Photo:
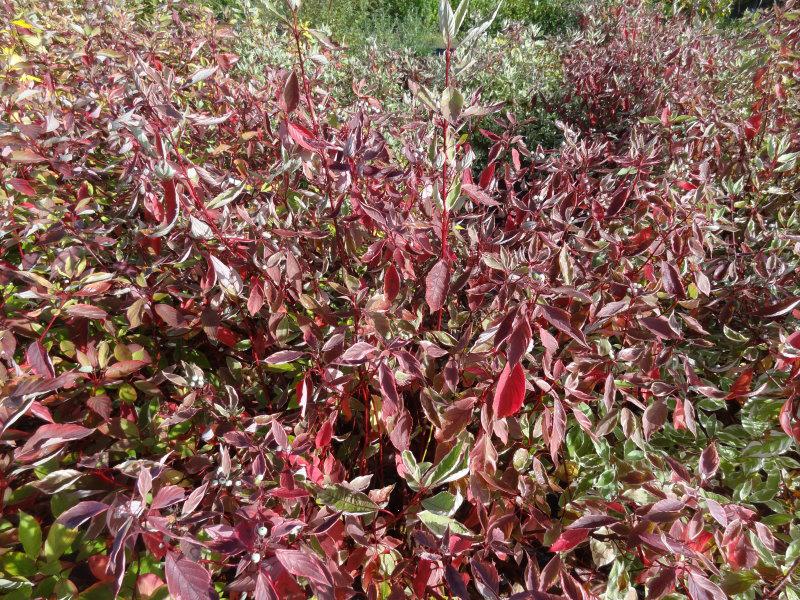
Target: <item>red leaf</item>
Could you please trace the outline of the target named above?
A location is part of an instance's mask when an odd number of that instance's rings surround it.
[[[756,314],[763,318],[776,318],[787,314],[793,310],[796,306],[800,305],[800,297],[792,297],[763,307],[757,310]]]
[[[518,363],[527,349],[531,339],[532,332],[526,315],[523,315],[509,337],[507,344],[506,353],[509,363],[514,364]]]
[[[381,390],[383,394],[383,408],[382,412],[385,417],[392,417],[399,411],[402,406],[402,400],[401,400],[396,387],[396,381],[393,374],[386,364],[382,362],[378,369],[379,382]]]
[[[341,363],[354,366],[367,362],[377,350],[371,343],[361,341],[356,343],[346,350],[339,359]]]
[[[30,367],[36,374],[49,379],[55,377],[55,371],[49,356],[41,342],[37,340],[30,345],[26,352],[26,359]]]
[[[332,426],[330,420],[326,420],[320,428],[316,435],[315,440],[315,444],[318,449],[326,447],[329,445],[332,439]]]
[[[499,378],[495,392],[492,406],[495,417],[499,419],[516,414],[520,409],[523,403],[525,395],[525,375],[522,366],[518,363],[511,368],[510,361],[505,367]]]
[[[87,406],[105,420],[109,420],[112,409],[112,403],[110,398],[106,395],[97,395],[91,396],[87,399]]]
[[[167,507],[177,503],[183,500],[185,496],[185,490],[179,486],[173,485],[168,485],[159,489],[151,504],[151,509],[158,509]]]
[[[463,600],[469,600],[470,596],[461,574],[450,564],[448,564],[445,569],[445,578],[452,595]]]
[[[142,360],[128,360],[115,363],[106,369],[105,374],[105,378],[108,380],[120,379],[132,374],[147,365],[150,361]]]
[[[667,407],[663,400],[658,399],[651,403],[644,412],[642,420],[645,439],[649,440],[653,433],[657,431],[663,426],[666,421],[667,415]]]
[[[93,319],[103,319],[107,317],[106,311],[98,307],[87,304],[76,304],[66,308],[66,312],[72,316]]]
[[[727,596],[717,585],[701,574],[693,570],[689,572],[687,580],[687,589],[691,600],[726,600]]]
[[[790,397],[782,406],[779,417],[779,420],[781,427],[786,434],[800,443],[800,421],[798,421],[794,402]]]
[[[499,206],[498,202],[491,198],[491,196],[479,187],[473,184],[466,184],[462,184],[462,192],[474,202],[481,205],[488,206]]]
[[[208,481],[201,486],[190,493],[183,505],[181,511],[181,515],[184,516],[192,513],[197,507],[203,499],[207,490]]]
[[[21,150],[12,151],[9,157],[11,162],[27,164],[34,164],[47,161],[46,158],[28,149]]]
[[[304,149],[311,151],[316,151],[317,149],[311,142],[314,136],[313,133],[306,128],[292,122],[288,122],[287,125],[289,134],[292,140]]]
[[[232,348],[236,346],[239,341],[239,337],[232,331],[228,328],[223,326],[219,326],[216,330],[216,337],[218,341],[227,346]]]
[[[727,560],[734,570],[746,569],[750,569],[754,567],[758,561],[758,556],[755,550],[747,538],[746,534],[740,529],[738,533],[725,543],[726,556]]]
[[[299,550],[277,549],[275,555],[279,562],[289,573],[293,575],[307,578],[313,581],[327,585],[331,585],[332,581],[331,576],[327,569],[320,559],[305,552]]]
[[[207,570],[199,564],[184,558],[176,559],[174,554],[170,553],[166,558],[165,571],[167,584],[170,595],[176,600],[204,600],[211,597],[211,578]]]
[[[479,180],[479,184],[481,188],[487,188],[492,181],[494,177],[496,167],[496,163],[492,162],[484,168],[480,175]]]
[[[294,361],[304,356],[307,353],[300,351],[284,350],[276,352],[265,358],[265,363],[275,365],[289,363]]]
[[[671,110],[669,106],[666,104],[662,111],[660,119],[662,126],[666,127],[670,125]]]
[[[30,182],[24,179],[16,178],[12,178],[7,181],[17,191],[27,196],[32,197],[36,196],[36,192],[30,183]]]
[[[752,140],[758,133],[761,128],[762,120],[762,113],[754,113],[751,117],[746,120],[744,127],[745,135],[747,140]]]
[[[448,264],[443,260],[439,260],[429,272],[426,278],[426,292],[425,297],[431,313],[435,313],[442,309],[448,292],[450,274]]]
[[[566,426],[566,413],[563,405],[559,398],[554,398],[551,426],[549,432],[549,449],[552,460],[554,464],[558,465],[558,452],[565,438]]]
[[[264,304],[263,285],[257,278],[253,277],[251,281],[251,290],[248,299],[247,306],[249,314],[252,316],[256,315],[260,310]]]
[[[53,448],[66,442],[80,440],[92,434],[95,430],[76,424],[45,424],[38,428],[34,434],[28,439],[23,447],[17,449],[15,453],[16,460],[24,462],[32,458],[36,458],[39,452],[48,448]]]
[[[595,317],[598,320],[613,316],[625,310],[630,304],[630,302],[625,300],[613,301],[606,304],[596,312]]]
[[[567,551],[575,547],[587,539],[591,530],[587,528],[577,528],[564,530],[554,543],[550,547],[550,552],[562,552]]]
[[[747,369],[740,374],[734,382],[729,391],[728,395],[726,396],[726,400],[732,400],[746,396],[750,392],[753,376],[754,374],[752,369]]]
[[[389,265],[386,270],[384,276],[384,295],[389,303],[393,302],[399,292],[401,282],[399,274],[394,265]]]
[[[410,414],[407,410],[403,409],[399,416],[395,419],[394,424],[389,436],[393,446],[401,452],[409,448],[413,422]]]
[[[661,316],[654,316],[652,317],[644,317],[640,319],[642,325],[656,336],[663,339],[678,339],[680,336],[674,331],[665,317]]]
[[[675,588],[676,580],[676,574],[675,569],[667,567],[663,569],[654,577],[648,581],[647,590],[647,600],[657,600],[667,594],[672,592]]]
[[[709,479],[714,476],[718,469],[720,464],[720,460],[716,445],[713,441],[702,453],[699,462],[699,470],[704,479]]]

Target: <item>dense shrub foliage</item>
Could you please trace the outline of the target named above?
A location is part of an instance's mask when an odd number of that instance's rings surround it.
[[[159,4],[120,2],[6,4],[0,37],[1,305],[0,315],[1,455],[0,588],[8,598],[384,598],[635,599],[798,598],[800,554],[798,452],[800,437],[800,227],[798,223],[800,13],[789,3],[743,37],[646,7],[588,8],[578,35],[561,46],[559,74],[540,90],[521,58],[506,58],[520,76],[493,70],[498,46],[516,39],[538,54],[537,36],[519,31],[486,41],[464,11],[439,6],[444,56],[427,59],[375,50],[361,60],[298,18],[296,1],[271,16],[270,48],[247,50],[242,34],[193,4]],[[546,118],[561,134],[533,137]]]

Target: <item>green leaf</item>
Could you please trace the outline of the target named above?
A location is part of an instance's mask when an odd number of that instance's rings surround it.
[[[469,5],[471,0],[461,0],[455,12],[455,20],[454,35],[458,33],[468,13]]]
[[[459,178],[453,183],[448,191],[446,202],[446,207],[448,211],[452,210],[456,204],[461,194],[461,179]]]
[[[728,572],[724,574],[719,585],[725,593],[730,596],[741,594],[749,590],[759,579],[753,572],[746,571]]]
[[[5,576],[18,577],[30,577],[37,574],[36,562],[24,553],[20,552],[10,552],[0,556],[0,570]]]
[[[725,336],[730,340],[736,343],[743,343],[748,342],[749,338],[734,330],[730,328],[727,325],[723,325],[723,332]]]
[[[450,517],[437,514],[427,510],[418,513],[419,520],[433,533],[440,536],[444,535],[447,530],[462,537],[475,537],[474,533],[462,525],[461,523]]]
[[[461,113],[465,102],[464,97],[458,89],[451,87],[446,87],[442,94],[440,102],[440,108],[444,117],[448,122],[453,123],[457,120]]]
[[[432,470],[428,472],[424,478],[425,485],[430,488],[462,478],[468,473],[468,461],[467,456],[463,451],[463,442],[459,442]]]
[[[207,203],[206,207],[209,209],[219,209],[233,201],[243,192],[245,188],[244,184],[232,187],[220,193]]]
[[[31,558],[35,560],[38,556],[41,550],[42,538],[42,533],[41,528],[37,520],[32,516],[20,511],[19,514],[19,529],[18,531],[19,539],[27,555]]]
[[[27,600],[32,597],[33,585],[27,581],[25,582],[13,582],[22,584],[18,587],[7,593],[2,596],[3,600]]]
[[[466,47],[467,52],[471,49],[472,45],[487,31],[496,17],[503,2],[499,2],[492,16],[487,21],[471,29],[466,35],[459,45]]]
[[[451,516],[457,511],[463,501],[463,497],[459,493],[455,494],[446,491],[442,491],[434,496],[426,499],[422,501],[422,505],[426,510],[440,515]]]
[[[78,535],[78,529],[69,529],[58,523],[54,523],[50,528],[44,546],[44,556],[49,561],[53,561],[59,559],[69,547]]]
[[[353,491],[340,484],[336,484],[322,489],[317,496],[318,500],[327,506],[345,514],[354,515],[366,515],[376,513],[379,507],[364,493]]]
[[[0,578],[0,592],[5,593],[21,589],[27,587],[31,587],[31,583],[26,580],[21,579],[17,580],[12,580],[4,578]]]
[[[439,0],[438,10],[439,16],[439,25],[441,34],[442,34],[444,43],[449,45],[449,41],[453,39],[455,35],[455,16],[451,6],[449,0]]]
[[[401,455],[406,474],[406,479],[409,486],[412,490],[417,491],[419,490],[419,481],[421,477],[420,468],[413,454],[408,450],[404,450]]]
[[[566,243],[564,244],[559,254],[559,264],[563,280],[567,286],[572,285],[573,275],[573,269]]]

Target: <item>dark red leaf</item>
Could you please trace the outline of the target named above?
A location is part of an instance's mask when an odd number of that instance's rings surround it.
[[[647,600],[657,600],[670,593],[675,589],[676,581],[676,574],[675,569],[669,567],[665,567],[660,570],[656,576],[651,578],[647,584]]]
[[[705,448],[701,454],[699,465],[700,472],[704,479],[709,479],[715,475],[720,465],[720,458],[716,447],[716,443],[713,442]]]
[[[445,568],[445,578],[452,596],[454,596],[463,600],[470,600],[470,596],[461,574],[449,563]]]
[[[664,339],[678,339],[680,336],[673,329],[666,318],[662,316],[653,316],[651,317],[644,317],[639,319],[643,326],[658,337]]]
[[[165,568],[166,580],[170,595],[176,600],[205,600],[212,597],[211,588],[211,580],[209,572],[199,564],[182,557],[178,558],[174,553],[167,553]]]
[[[292,70],[287,78],[283,88],[282,99],[282,108],[288,113],[292,112],[298,107],[300,96],[300,89],[296,72]]]
[[[389,303],[393,302],[399,293],[401,283],[399,274],[394,265],[389,265],[386,270],[384,276],[384,295]]]
[[[26,359],[32,370],[37,374],[46,378],[55,378],[55,371],[49,356],[41,342],[37,340],[29,345],[26,354]]]
[[[661,264],[662,280],[664,289],[669,295],[674,296],[680,299],[684,299],[686,295],[685,288],[679,273],[676,267],[667,261],[662,261]]]
[[[531,339],[532,334],[530,326],[528,322],[527,316],[523,316],[517,323],[514,329],[508,339],[506,353],[508,361],[512,365],[518,363],[527,349]]]
[[[56,521],[68,528],[72,529],[77,528],[93,517],[107,510],[110,507],[105,503],[94,501],[82,501],[60,514]]]
[[[442,309],[448,292],[450,276],[449,268],[447,264],[444,260],[439,260],[432,268],[429,272],[426,278],[426,289],[425,298],[431,313],[435,313]]]
[[[560,331],[568,335],[584,347],[588,348],[588,345],[582,332],[574,328],[571,323],[571,319],[569,313],[562,309],[545,305],[540,306],[543,317],[553,326]]]
[[[795,307],[800,306],[800,297],[791,297],[781,301],[764,306],[756,309],[756,314],[763,318],[775,318],[783,316],[792,311]]]

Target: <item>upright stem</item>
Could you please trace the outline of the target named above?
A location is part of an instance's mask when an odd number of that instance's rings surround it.
[[[303,54],[301,44],[298,20],[297,11],[292,11],[293,21],[293,35],[295,42],[299,65],[303,82],[304,92],[312,123],[313,132],[317,134],[319,129],[315,111],[311,96],[309,81],[305,70]]]
[[[441,254],[440,258],[449,264],[450,256],[448,240],[449,234],[449,209],[447,205],[448,187],[448,158],[447,154],[448,136],[448,123],[447,119],[442,119],[442,133],[444,158],[442,168],[442,175],[441,198],[442,204],[441,227],[440,235],[441,237]],[[448,37],[445,53],[445,85],[447,89],[450,85],[451,51],[451,42]],[[443,313],[443,308],[438,311],[438,328],[441,329]]]
[[[448,133],[448,123],[445,118],[442,123],[442,132],[444,159],[442,167],[442,179],[441,196],[442,202],[441,235],[442,242],[441,253],[441,258],[449,263],[449,248],[448,244],[449,228],[449,210],[447,206],[448,186],[448,159],[447,155]],[[448,38],[445,53],[445,85],[447,89],[450,85],[451,55],[451,44]]]
[[[298,19],[298,14],[297,10],[292,10],[292,31],[295,43],[300,71],[303,82],[304,93],[312,124],[312,130],[316,137],[320,135],[320,129],[312,99],[310,84],[305,68]],[[320,153],[321,162],[324,175],[326,192],[329,201],[332,221],[335,235],[337,252],[341,260],[346,256],[339,233],[337,214],[338,208],[334,200],[331,182],[331,178],[327,162],[327,152],[324,148]]]

